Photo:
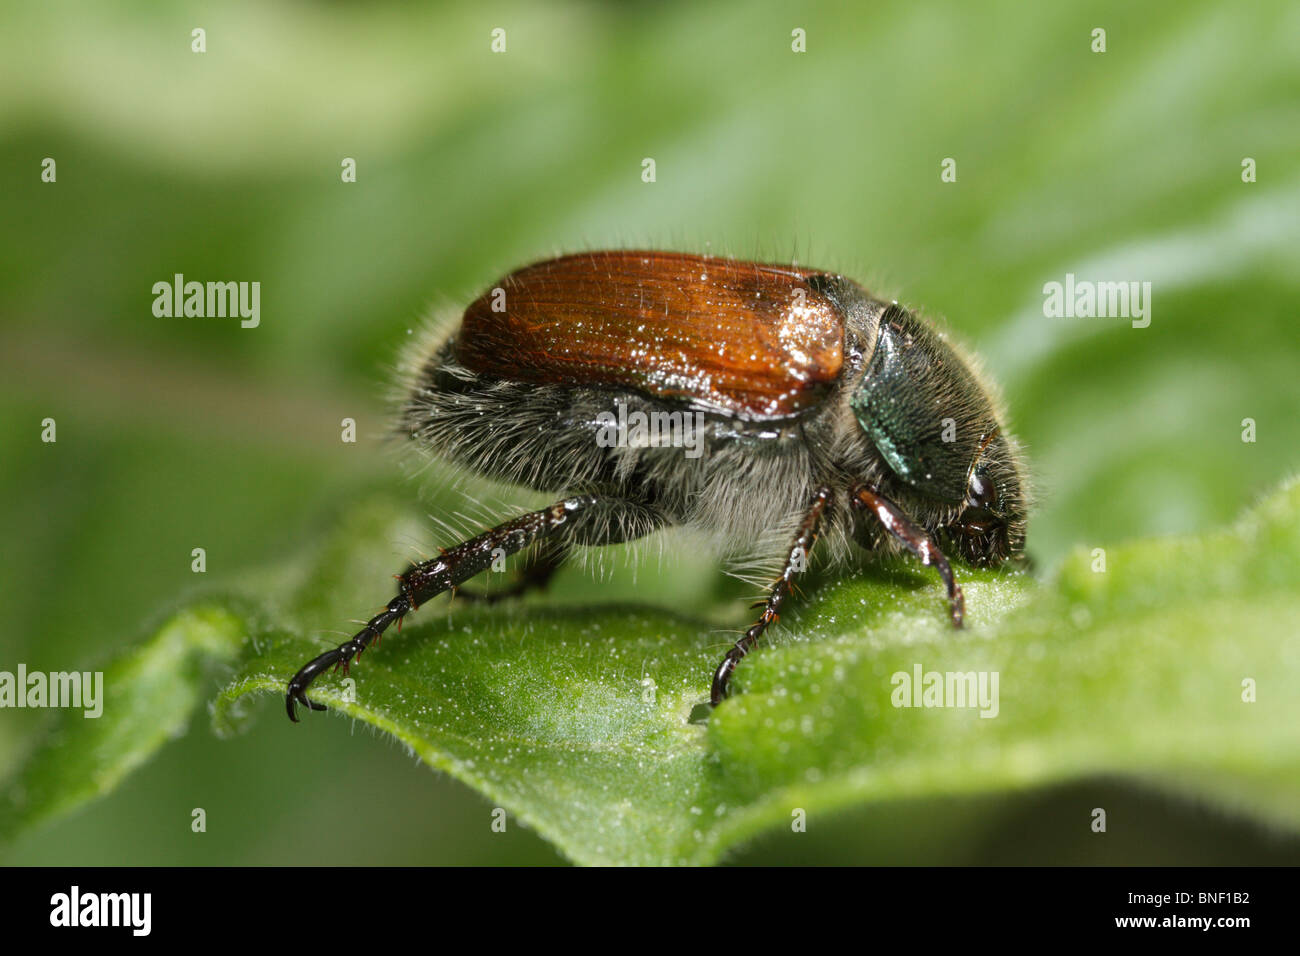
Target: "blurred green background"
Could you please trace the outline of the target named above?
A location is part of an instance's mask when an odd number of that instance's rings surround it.
[[[688,3],[318,4],[261,2],[3,4],[0,35],[0,381],[2,669],[81,670],[134,642],[195,593],[285,562],[330,527],[345,504],[376,489],[394,489],[428,511],[381,445],[388,369],[425,315],[466,302],[508,269],[562,250],[646,244],[835,268],[946,321],[1001,381],[1040,488],[1029,548],[1045,574],[1069,547],[1203,529],[1229,520],[1300,465],[1297,399],[1300,232],[1300,6],[1289,2],[1042,5]],[[560,859],[543,841],[517,827],[491,834],[486,801],[342,719],[293,728],[270,697],[250,734],[218,742],[203,718],[108,798],[9,847],[7,863],[548,863]],[[1124,785],[1095,781],[1028,794],[882,806],[844,814],[816,833],[765,837],[732,858],[738,862],[1300,862],[1297,839]],[[261,327],[243,331],[235,320],[154,317],[152,284],[180,272],[192,279],[261,281]],[[1042,285],[1065,277],[1153,282],[1152,323],[1042,317]],[[1100,789],[1160,823],[1103,843],[1059,824]],[[45,714],[0,713],[0,779],[37,740]],[[193,806],[234,824],[202,836],[188,829]],[[640,575],[644,600],[674,600],[652,569]],[[189,552],[206,547],[209,573],[197,587]],[[339,420],[357,419],[359,443],[340,443]],[[39,441],[45,417],[57,419],[58,443]],[[340,182],[343,158],[356,158],[357,183]],[[957,182],[940,182],[940,162],[956,159]],[[207,53],[190,52],[193,28],[206,30]],[[41,182],[43,158],[57,160],[57,182]],[[495,27],[506,29],[506,53],[489,51]],[[657,182],[641,181],[643,158],[656,159]],[[792,52],[792,29],[806,30],[807,53]],[[1242,182],[1243,158],[1256,160],[1258,182]],[[1259,440],[1242,442],[1242,419],[1255,419]],[[1106,53],[1091,52],[1096,27],[1106,29]],[[395,572],[410,542],[394,542]]]

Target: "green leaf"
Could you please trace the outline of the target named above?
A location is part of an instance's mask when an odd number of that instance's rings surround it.
[[[642,603],[429,606],[354,667],[355,700],[349,700],[340,673],[318,681],[313,694],[339,713],[396,736],[424,761],[475,788],[580,863],[708,863],[762,830],[846,806],[893,799],[1011,790],[1099,774],[1126,776],[1292,829],[1300,827],[1300,761],[1294,744],[1300,675],[1300,483],[1291,482],[1228,529],[1193,537],[1141,540],[1097,554],[1076,551],[1047,583],[1014,574],[962,571],[970,628],[958,633],[947,626],[938,584],[914,564],[888,564],[821,586],[777,627],[778,639],[748,657],[737,673],[738,692],[704,722],[690,722],[725,642],[707,619]],[[252,631],[212,712],[219,733],[245,728],[252,710],[281,720],[284,681],[324,643],[306,638],[344,607],[369,608],[392,542],[410,530],[410,517],[385,498],[356,508],[303,571],[289,596],[254,615],[205,605],[174,617],[149,644],[109,669],[110,705],[100,722],[70,719],[18,778],[29,824],[106,790],[185,722],[199,659],[230,660],[240,630]],[[996,708],[894,706],[897,677],[916,670],[997,675]]]
[[[209,682],[206,678],[211,664],[235,661],[245,632],[245,616],[234,611],[240,602],[231,600],[230,607],[203,605],[184,610],[170,618],[149,641],[104,666],[102,713],[97,717],[87,717],[84,710],[61,711],[57,726],[27,761],[20,775],[8,788],[0,805],[0,839],[7,839],[20,831],[59,816],[85,802],[108,793],[167,741],[184,734],[196,705],[204,699]]]

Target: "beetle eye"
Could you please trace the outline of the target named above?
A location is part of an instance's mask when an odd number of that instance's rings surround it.
[[[992,510],[997,503],[998,497],[994,484],[989,478],[984,468],[980,467],[973,472],[969,483],[966,503],[967,507]]]

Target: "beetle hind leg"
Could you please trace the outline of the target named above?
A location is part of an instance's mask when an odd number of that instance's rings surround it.
[[[307,691],[314,680],[329,668],[353,663],[367,647],[377,642],[386,629],[432,598],[455,587],[490,567],[495,556],[514,554],[543,538],[557,535],[587,514],[599,509],[603,499],[594,495],[577,495],[540,510],[509,520],[426,561],[410,566],[399,578],[399,593],[350,640],[315,657],[296,672],[286,686],[286,710],[290,720],[297,721],[296,706],[300,704],[312,710],[326,710],[325,706],[309,698]]]
[[[515,580],[502,588],[490,591],[467,591],[458,586],[453,592],[457,598],[471,602],[491,604],[522,596],[532,590],[546,590],[554,576],[561,568],[568,557],[569,549],[564,543],[545,541],[534,547]]]
[[[428,560],[412,565],[398,577],[399,593],[350,640],[315,657],[296,672],[286,686],[286,712],[295,723],[299,704],[317,711],[328,709],[306,693],[315,679],[331,667],[351,665],[371,644],[377,644],[385,630],[425,603],[488,569],[498,557],[512,555],[536,543],[566,551],[569,544],[592,545],[614,543],[648,533],[667,521],[662,514],[648,506],[621,498],[581,493],[548,507],[507,521]]]

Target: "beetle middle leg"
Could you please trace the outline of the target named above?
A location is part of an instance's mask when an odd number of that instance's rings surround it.
[[[915,524],[896,504],[864,485],[858,485],[850,491],[850,500],[854,508],[870,511],[887,533],[891,535],[926,565],[935,567],[947,589],[951,616],[954,627],[962,628],[964,616],[964,598],[962,590],[956,582],[947,559],[924,529]]]
[[[730,678],[740,660],[749,653],[768,626],[777,619],[780,610],[791,589],[793,577],[806,567],[807,558],[816,540],[819,526],[831,493],[829,488],[823,486],[817,490],[813,502],[798,529],[781,575],[771,590],[759,618],[732,647],[717,667],[712,683],[710,701],[715,708],[727,695]]]

